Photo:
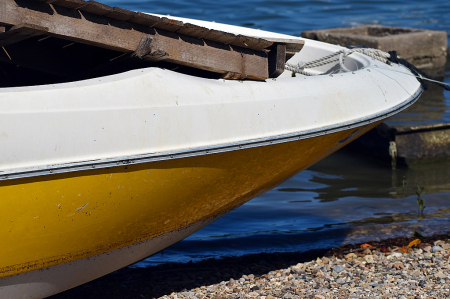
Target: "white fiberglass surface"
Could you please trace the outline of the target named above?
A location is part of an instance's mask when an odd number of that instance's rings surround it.
[[[2,108],[0,122],[3,159],[0,171],[49,165],[176,151],[229,144],[302,132],[340,125],[384,113],[410,99],[418,89],[417,80],[395,73],[388,76],[376,71],[338,74],[333,76],[319,76],[304,78],[285,78],[263,82],[247,82],[201,79],[160,69],[146,69],[82,82],[28,88],[14,88],[0,93]]]

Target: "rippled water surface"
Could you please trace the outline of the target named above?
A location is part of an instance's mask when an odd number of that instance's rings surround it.
[[[194,261],[212,257],[263,252],[308,250],[339,245],[343,243],[360,242],[399,235],[409,234],[416,230],[429,234],[447,230],[450,224],[450,162],[423,163],[413,168],[393,171],[389,166],[344,151],[340,151],[299,174],[273,190],[249,202],[200,231],[164,251],[164,255],[158,254],[136,265],[145,266],[157,263]],[[150,1],[146,0],[124,1],[109,0],[103,3],[134,10],[213,21],[255,28],[299,36],[303,30],[307,30],[368,24],[375,24],[450,31],[450,0],[429,1],[354,1],[346,0],[302,1],[294,0],[200,1],[182,0]],[[429,94],[425,94],[418,103],[404,113],[389,120],[390,124],[411,125],[450,122],[450,92],[434,89]],[[418,217],[415,191],[418,186],[425,187],[426,208],[424,217]],[[450,84],[450,75],[447,70],[445,81]]]

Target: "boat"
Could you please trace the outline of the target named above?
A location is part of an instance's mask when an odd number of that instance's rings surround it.
[[[0,44],[4,50],[0,62],[2,69],[17,73],[23,64],[27,71],[17,77],[21,84],[2,83],[0,90],[0,122],[1,158],[0,169],[0,237],[3,244],[0,248],[0,298],[43,298],[82,284],[148,257],[179,241],[253,198],[271,189],[362,135],[390,116],[412,105],[422,93],[421,84],[408,69],[364,49],[349,50],[339,46],[276,33],[210,22],[132,12],[104,6],[94,1],[67,1],[0,0]],[[271,45],[270,53],[276,53],[275,66],[264,79],[248,73],[214,69],[209,65],[196,72],[189,62],[180,63],[182,71],[172,62],[163,65],[164,58],[176,55],[162,51],[150,58],[152,65],[114,71],[103,76],[54,78],[68,70],[60,67],[61,63],[47,63],[43,70],[37,65],[46,59],[14,61],[22,49],[28,55],[48,53],[36,46],[48,42],[60,51],[76,46],[97,47],[101,38],[108,39],[109,29],[86,43],[81,34],[92,33],[88,27],[79,26],[69,32],[58,32],[62,22],[53,25],[51,18],[63,18],[69,22],[88,22],[98,17],[109,21],[99,25],[111,28],[114,20],[135,26],[130,20],[159,19],[158,34],[175,26],[186,33],[188,27],[214,33],[221,32],[231,39],[238,39],[246,46],[253,40],[256,49],[262,44]],[[240,52],[251,58],[268,57],[254,49]],[[27,13],[21,26],[12,22]],[[74,56],[74,70],[83,61]],[[108,44],[105,52],[120,48]],[[147,40],[139,42],[139,49],[145,48]],[[77,36],[68,36],[77,30],[84,30]],[[122,59],[113,56],[107,58],[111,62]]]

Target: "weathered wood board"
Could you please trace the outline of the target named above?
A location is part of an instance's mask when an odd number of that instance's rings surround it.
[[[226,78],[263,80],[271,76],[276,77],[283,71],[287,53],[299,51],[303,45],[301,41],[288,41],[284,40],[272,41],[213,30],[163,17],[134,12],[116,7],[111,7],[94,1],[74,0],[0,0],[0,24],[4,32],[0,31],[0,46],[7,46],[38,35],[44,35],[124,53],[134,53],[136,57],[155,62],[163,60],[168,62],[221,74]],[[275,61],[269,67],[269,60]]]

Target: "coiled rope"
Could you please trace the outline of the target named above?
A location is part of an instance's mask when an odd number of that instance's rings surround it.
[[[306,69],[318,67],[333,63],[339,62],[340,71],[347,72],[352,72],[344,64],[345,58],[346,58],[353,53],[360,53],[386,64],[391,65],[391,63],[401,64],[410,70],[411,72],[421,84],[424,90],[428,89],[427,85],[424,81],[424,79],[435,83],[445,89],[450,91],[450,86],[445,83],[433,80],[430,76],[407,61],[398,57],[396,51],[390,51],[387,53],[378,49],[368,48],[364,48],[360,48],[344,49],[310,62],[300,62],[295,65],[287,63],[286,62],[285,69],[302,75],[309,76],[323,75],[327,73],[316,74],[304,70]]]
[[[343,49],[334,53],[310,62],[301,62],[296,65],[291,64],[287,63],[284,68],[290,71],[308,76],[322,75],[326,73],[318,74],[314,74],[306,71],[303,69],[309,68],[313,68],[323,66],[328,64],[340,62],[339,63],[342,71],[347,72],[351,72],[344,64],[345,58],[346,58],[353,53],[361,53],[366,55],[376,60],[386,63],[386,61],[390,56],[390,54],[377,49],[365,48],[357,48],[353,49]]]

